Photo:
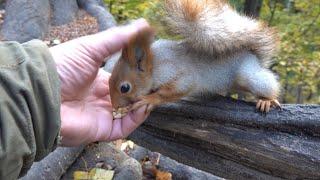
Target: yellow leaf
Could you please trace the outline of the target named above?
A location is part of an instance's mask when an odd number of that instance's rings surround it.
[[[279,64],[283,66],[287,64],[286,63],[285,61],[280,61]]]
[[[114,175],[114,171],[110,170],[107,170],[99,168],[94,168],[89,171],[91,172],[81,171],[75,171],[73,174],[74,180],[112,180],[112,179]]]
[[[88,180],[89,178],[89,173],[84,171],[75,171],[73,174],[74,180]]]
[[[89,174],[90,178],[90,180],[112,180],[112,179],[114,175],[114,171],[110,170],[107,170],[99,168],[92,168],[94,169],[90,170]]]

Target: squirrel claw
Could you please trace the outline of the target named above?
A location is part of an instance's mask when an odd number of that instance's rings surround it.
[[[278,100],[274,99],[276,100],[272,100],[274,101],[274,105],[282,111],[283,109],[281,105]]]
[[[269,112],[271,107],[275,106],[276,107],[280,108],[281,111],[282,109],[281,105],[278,100],[274,99],[274,100],[263,99],[259,99],[256,105],[256,109],[265,114]]]

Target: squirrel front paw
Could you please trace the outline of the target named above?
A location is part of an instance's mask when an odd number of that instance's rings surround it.
[[[278,100],[274,99],[273,100],[265,99],[259,99],[256,105],[256,109],[264,113],[268,113],[270,111],[270,107],[277,107],[281,109],[282,109],[281,106],[281,105]]]
[[[138,98],[140,99],[132,105],[131,110],[135,110],[145,105],[147,106],[145,112],[145,114],[149,114],[153,109],[157,103],[153,102],[155,101],[150,98],[144,97],[140,97],[142,98]]]

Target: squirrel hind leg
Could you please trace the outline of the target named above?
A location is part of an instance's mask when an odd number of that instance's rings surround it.
[[[253,59],[244,59],[244,61],[239,68],[238,72],[236,74],[236,80],[235,78],[236,87],[239,87],[239,90],[244,90],[253,94],[259,99],[256,106],[257,109],[263,112],[269,112],[271,107],[273,106],[281,108],[279,101],[277,100],[279,93],[280,89],[280,85],[275,75],[269,70],[263,67],[259,64],[257,60]]]

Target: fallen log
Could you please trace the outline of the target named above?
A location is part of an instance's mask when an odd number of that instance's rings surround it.
[[[95,143],[88,145],[73,164],[69,167],[67,171],[60,179],[63,180],[69,180],[74,178],[73,175],[75,171],[88,171],[98,166],[96,165],[100,163],[101,168],[114,170],[115,172],[113,180],[137,180],[142,179],[142,169],[140,163],[135,159],[130,157],[125,153],[115,148],[115,146],[111,143],[101,142],[99,143]]]
[[[159,156],[157,168],[162,171],[170,172],[172,175],[172,179],[189,180],[223,180],[223,178],[221,178],[197,169],[180,163],[165,156],[161,155],[158,153],[149,151],[149,150],[135,144],[133,149],[128,151],[127,154],[140,162],[147,157],[151,158],[157,157]]]
[[[69,167],[77,158],[84,148],[84,146],[79,146],[81,147],[66,148],[68,147],[60,147],[46,157],[42,160],[33,164],[31,168],[28,172],[24,177],[20,178],[20,180],[49,179],[60,179],[61,176],[66,172]]]
[[[280,178],[299,179],[320,179],[320,106],[314,105],[283,105],[283,110],[274,109],[265,116],[255,111],[254,104],[222,97],[217,97],[210,100],[193,102],[183,101],[162,106],[154,110],[145,123],[132,134],[129,138],[137,143],[154,151],[157,151],[178,161],[224,178],[237,179],[276,179]]]

